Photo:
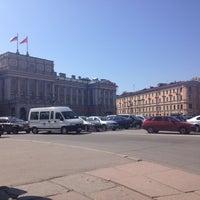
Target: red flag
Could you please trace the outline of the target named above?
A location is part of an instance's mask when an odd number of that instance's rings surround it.
[[[11,37],[10,42],[17,41],[18,41],[18,36],[16,36],[12,38]]]
[[[28,43],[28,37],[25,38],[25,39],[20,42],[20,44],[27,43]]]

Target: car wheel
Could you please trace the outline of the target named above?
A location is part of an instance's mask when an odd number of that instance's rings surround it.
[[[148,127],[147,132],[150,133],[154,133],[155,132],[153,128],[154,127]]]
[[[67,134],[68,132],[68,131],[67,127],[62,127],[61,130],[62,135],[63,134]]]
[[[87,125],[85,125],[85,131],[88,132],[89,130],[89,126]]]
[[[107,131],[107,129],[106,125],[102,125],[102,131]]]
[[[39,133],[38,132],[38,129],[35,127],[32,128],[32,133],[35,134]]]
[[[200,128],[199,125],[195,125],[195,130],[196,132],[200,132]]]
[[[12,134],[17,134],[18,132],[18,128],[16,126],[15,128],[13,128],[12,132],[14,133]]]
[[[96,126],[95,130],[96,132],[100,132],[101,128],[97,128]]]
[[[179,130],[180,134],[184,134],[188,133],[187,129],[185,127],[181,127]]]
[[[78,128],[76,131],[77,134],[80,134],[81,132],[80,128],[79,130]]]

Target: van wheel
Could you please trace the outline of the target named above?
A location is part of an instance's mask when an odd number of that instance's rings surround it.
[[[39,133],[38,132],[38,129],[35,127],[32,128],[32,133],[35,134]]]
[[[67,127],[62,127],[61,130],[62,135],[63,134],[67,134],[68,132],[68,131]]]

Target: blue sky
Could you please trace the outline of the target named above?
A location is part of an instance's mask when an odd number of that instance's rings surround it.
[[[1,0],[0,13],[0,22],[1,26],[0,37],[0,54],[8,51],[12,52],[16,52],[16,42],[9,42],[10,38],[14,36],[18,33],[20,42],[28,35],[29,41],[29,55],[54,61],[55,71],[58,73],[66,73],[67,77],[74,75],[83,77],[105,79],[110,80],[118,85],[117,94],[120,94],[125,91],[130,92],[156,85],[161,82],[168,83],[174,81],[189,80],[195,76],[200,77],[200,0],[27,0]],[[19,47],[20,54],[26,54],[26,45],[22,43]]]

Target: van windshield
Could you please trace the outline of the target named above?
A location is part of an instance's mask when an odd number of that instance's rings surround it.
[[[62,112],[61,112],[65,119],[74,119],[79,117],[72,111],[64,111]]]

